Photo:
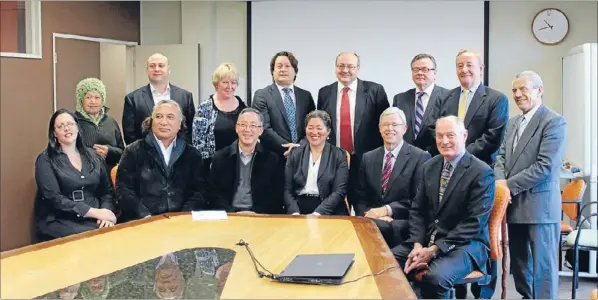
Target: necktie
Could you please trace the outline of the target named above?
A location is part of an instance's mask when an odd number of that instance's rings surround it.
[[[386,155],[385,162],[383,168],[383,170],[381,176],[381,189],[383,195],[388,187],[388,183],[391,175],[391,170],[392,164],[391,166],[392,156],[392,152],[388,152]]]
[[[458,112],[458,118],[462,121],[464,120],[466,112],[467,106],[467,99],[469,91],[470,90],[464,89],[463,88],[462,93],[459,103]]]
[[[415,111],[414,126],[414,133],[415,137],[417,137],[421,129],[421,123],[423,118],[424,112],[423,102],[422,97],[424,94],[424,92],[418,92],[417,95],[416,107]]]
[[[289,88],[283,88],[284,93],[284,97],[283,101],[289,126],[293,143],[296,143],[298,139],[297,135],[296,124],[296,118],[295,120],[296,115],[295,104],[294,105],[290,92],[291,94],[291,89]]]
[[[442,202],[442,199],[447,186],[450,178],[450,174],[452,167],[452,165],[447,161],[444,165],[441,175],[440,181],[439,196],[439,202]]]
[[[513,151],[514,151],[517,145],[521,135],[525,129],[525,128],[527,121],[524,115],[520,120],[520,121],[516,129],[513,145]]]
[[[340,146],[351,154],[353,151],[353,146],[351,126],[350,104],[348,92],[350,88],[345,87],[342,92],[340,112]]]

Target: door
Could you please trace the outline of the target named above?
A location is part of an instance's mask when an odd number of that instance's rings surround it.
[[[103,82],[106,88],[106,106],[109,108],[108,115],[114,118],[118,123],[120,128],[122,128],[122,114],[124,103],[124,99],[129,89],[127,79],[127,53],[128,49],[125,45],[121,45],[102,43],[100,45],[100,75],[99,79]]]
[[[74,111],[76,104],[76,86],[79,81],[85,78],[91,77],[100,78],[100,43],[96,42],[74,39],[56,38],[55,43],[55,47],[56,87],[56,109],[65,108]]]

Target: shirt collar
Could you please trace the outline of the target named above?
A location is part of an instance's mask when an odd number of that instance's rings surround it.
[[[471,89],[469,89],[470,94],[472,91],[474,95],[475,93],[479,87],[481,83],[481,81],[473,85]],[[461,85],[461,94],[464,90],[464,89]]]
[[[433,82],[432,84],[428,86],[424,91],[423,89],[424,94],[431,95],[432,92],[435,86],[435,85]],[[419,90],[420,89],[416,87],[416,95],[419,92],[423,92]]]
[[[153,94],[159,93],[158,92],[152,84],[150,82],[150,89]],[[169,94],[171,89],[170,82],[167,86],[165,93],[165,94]]]
[[[292,84],[289,86],[282,86],[276,83],[275,83],[278,89],[281,93],[284,93],[283,89],[285,88],[289,88],[292,92],[293,94],[294,92],[294,84]]]
[[[388,151],[384,145],[384,155],[386,158],[386,155],[390,152],[392,153],[392,157],[395,158],[397,158],[400,151],[403,145],[404,141],[402,140],[396,148],[392,150],[393,151]]]
[[[351,91],[355,91],[357,90],[358,80],[356,79],[348,86]],[[338,84],[338,92],[341,93],[345,86],[339,81]]]
[[[529,111],[523,115],[528,122],[530,121],[533,116],[540,106],[541,104],[536,106]]]
[[[239,143],[238,148],[239,154],[243,157],[248,158],[252,157],[252,156],[256,149],[257,145],[254,148],[248,155],[245,155],[240,146],[240,145]]]
[[[173,141],[168,148],[165,147],[161,140],[157,138],[153,132],[152,134],[153,134],[155,139],[159,146],[167,150],[167,149],[176,147],[177,136],[176,138],[176,135]]]
[[[460,160],[461,160],[465,153],[465,151],[464,150],[461,154],[457,155],[454,159],[450,161],[452,168],[452,170],[455,170]],[[444,165],[447,162],[446,158],[444,158]]]

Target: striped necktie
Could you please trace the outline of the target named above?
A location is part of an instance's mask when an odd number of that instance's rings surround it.
[[[383,196],[388,186],[388,184],[391,174],[391,170],[392,166],[391,162],[393,157],[392,152],[388,152],[386,155],[385,162],[383,168],[383,170],[381,176],[381,191]]]
[[[424,112],[423,101],[422,97],[424,94],[424,92],[417,92],[417,97],[414,122],[414,136],[417,137],[421,129]]]

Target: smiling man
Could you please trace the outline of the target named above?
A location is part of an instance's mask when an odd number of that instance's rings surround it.
[[[123,211],[123,218],[127,220],[143,218],[154,215],[170,212],[188,211],[206,208],[206,199],[212,199],[206,194],[210,191],[203,165],[203,161],[198,151],[182,138],[183,117],[181,109],[177,102],[170,100],[162,100],[154,106],[152,114],[143,123],[145,138],[137,141],[127,147],[121,159],[117,174],[116,183],[117,196]]]
[[[380,230],[390,248],[401,243],[408,238],[408,228],[409,210],[412,201],[416,194],[421,174],[421,167],[431,156],[427,153],[403,141],[403,137],[408,128],[404,112],[396,107],[390,107],[381,114],[379,124],[379,130],[384,142],[383,146],[364,154],[360,167],[356,190],[356,203],[355,210],[357,216],[364,216],[373,220]]]
[[[503,139],[508,119],[508,98],[502,93],[485,86],[482,81],[484,66],[481,54],[464,48],[456,55],[456,73],[460,82],[460,86],[448,92],[443,100],[437,101],[434,111],[434,119],[450,115],[457,116],[463,123],[468,132],[466,143],[466,150],[492,167]],[[438,154],[435,150],[433,155]]]
[[[162,100],[173,100],[178,103],[182,110],[186,127],[186,135],[187,141],[191,143],[191,131],[195,108],[192,94],[186,90],[170,84],[170,76],[171,70],[168,62],[168,58],[162,54],[157,53],[150,56],[147,61],[146,69],[149,82],[148,85],[141,87],[125,96],[122,121],[123,131],[123,136],[126,144],[130,144],[139,139],[143,138],[142,131],[142,122],[150,115],[155,104]]]

